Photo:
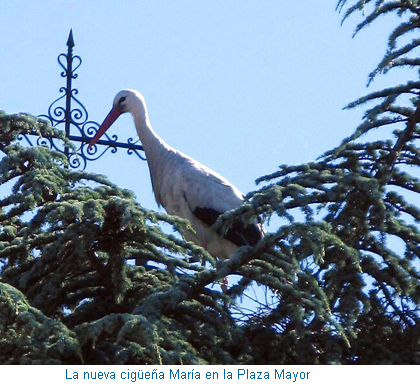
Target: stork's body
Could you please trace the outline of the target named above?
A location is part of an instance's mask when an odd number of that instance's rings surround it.
[[[220,175],[193,159],[167,145],[155,132],[150,123],[146,106],[143,96],[135,90],[123,90],[117,94],[114,100],[113,108],[88,146],[92,146],[118,117],[121,113],[128,112],[132,114],[138,134],[144,149],[149,167],[153,189],[158,205],[162,205],[168,214],[175,215],[189,220],[196,233],[185,232],[183,237],[205,248],[213,256],[221,258],[227,258],[233,255],[239,246],[246,245],[255,246],[264,233],[260,224],[250,224],[245,226],[239,221],[234,224],[222,238],[212,227],[219,215],[227,211],[240,207],[243,202],[243,194]]]

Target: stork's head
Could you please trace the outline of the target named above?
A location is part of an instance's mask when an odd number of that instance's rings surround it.
[[[108,129],[115,121],[121,114],[128,112],[142,116],[144,120],[147,118],[147,114],[146,105],[143,97],[140,93],[135,90],[126,89],[119,92],[115,97],[113,102],[113,106],[111,110],[99,128],[96,134],[89,144],[88,149],[93,146]]]

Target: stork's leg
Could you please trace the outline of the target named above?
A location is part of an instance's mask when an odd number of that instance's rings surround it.
[[[228,280],[225,276],[223,279],[219,280],[222,290],[225,293],[228,289]],[[202,243],[203,248],[207,250],[207,241],[205,240],[203,240]],[[203,256],[202,258],[201,265],[204,266],[206,262],[206,260]]]
[[[229,278],[225,277],[221,280],[221,287],[223,292],[225,293],[228,289],[228,279]]]

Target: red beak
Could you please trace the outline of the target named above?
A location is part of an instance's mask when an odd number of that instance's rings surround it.
[[[113,107],[99,128],[96,134],[90,142],[88,146],[88,150],[93,146],[108,129],[115,121],[121,114],[121,112],[117,108]]]

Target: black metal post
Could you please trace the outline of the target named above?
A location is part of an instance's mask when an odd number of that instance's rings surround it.
[[[66,99],[65,122],[65,134],[68,139],[70,135],[71,113],[71,105],[72,83],[72,71],[73,53],[72,53],[74,45],[73,33],[71,28],[67,43],[66,43],[68,48],[67,55],[66,84]],[[68,159],[69,157],[69,150],[68,146],[65,146],[64,151]]]

